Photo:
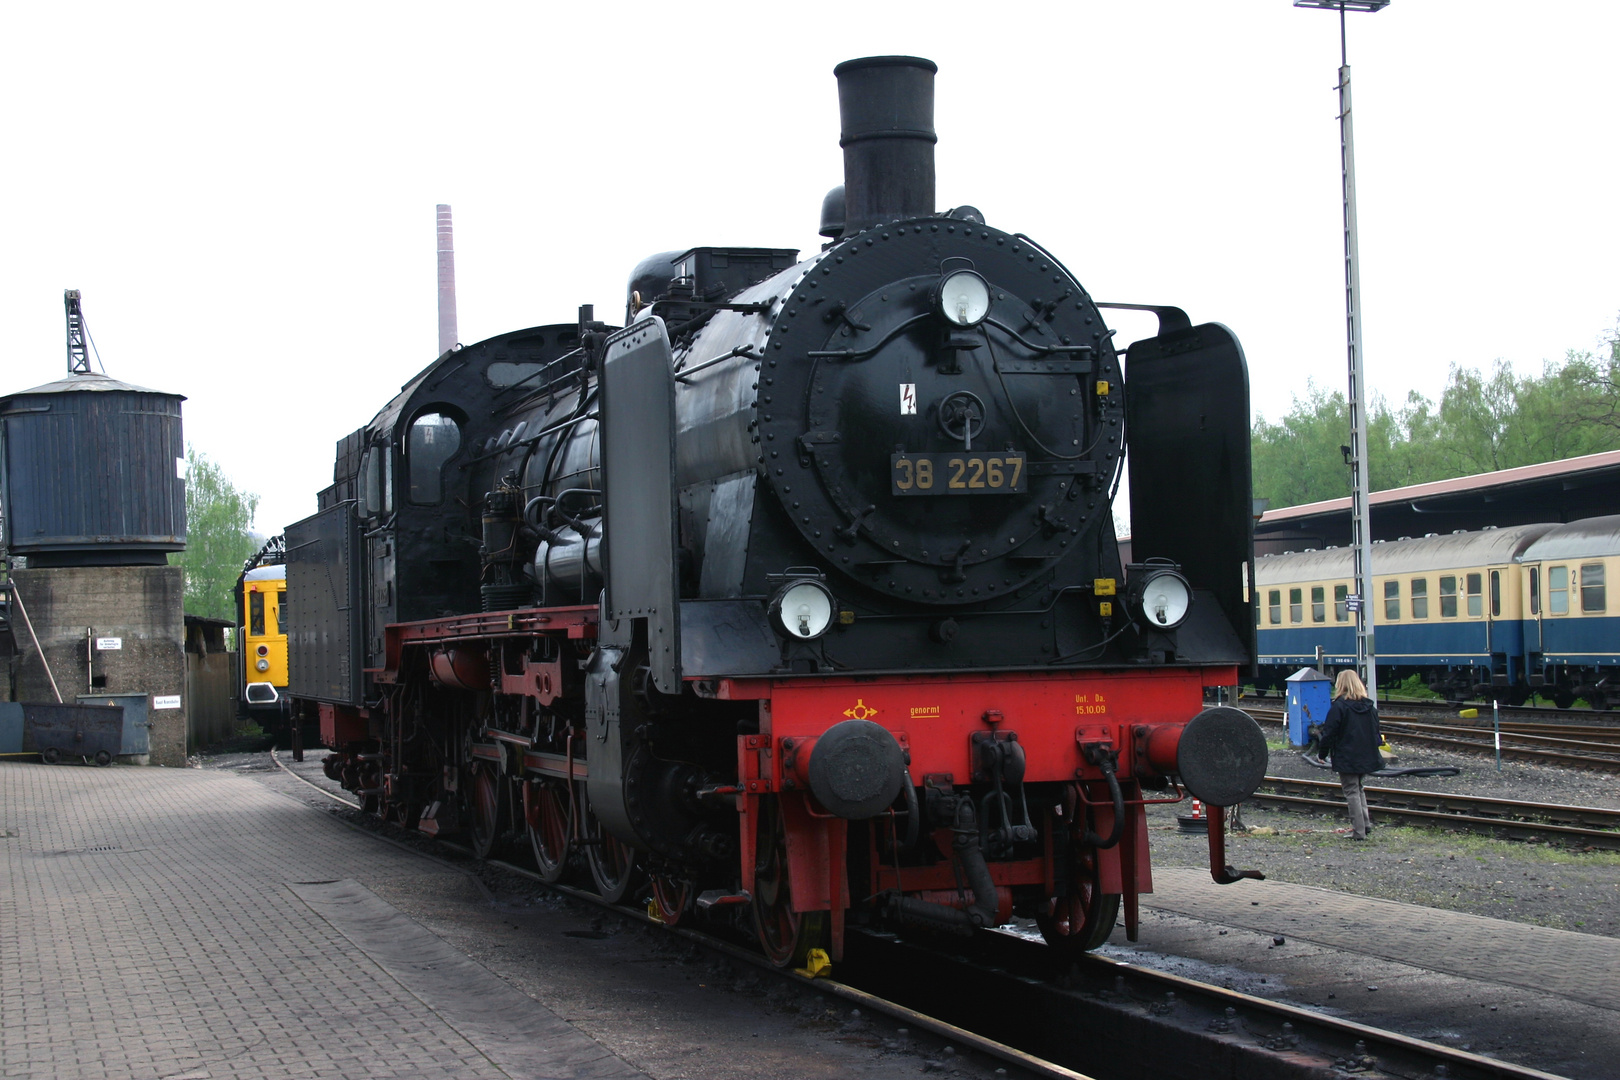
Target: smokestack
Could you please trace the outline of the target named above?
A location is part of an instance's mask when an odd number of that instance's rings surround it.
[[[882,222],[936,213],[933,111],[933,80],[938,66],[926,59],[904,56],[882,56],[847,60],[833,70],[838,83],[845,170],[845,236]]]
[[[457,345],[457,328],[454,261],[451,206],[439,203],[436,207],[437,225],[438,340],[440,355]]]

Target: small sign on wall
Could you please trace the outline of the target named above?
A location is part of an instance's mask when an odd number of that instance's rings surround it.
[[[95,639],[95,646],[98,651],[117,651],[122,649],[122,639],[118,637],[101,637]]]
[[[181,695],[154,695],[153,702],[153,710],[160,710],[177,709],[181,708]]]

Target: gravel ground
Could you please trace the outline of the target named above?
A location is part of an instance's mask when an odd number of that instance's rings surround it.
[[[1550,844],[1492,839],[1476,833],[1377,823],[1367,843],[1351,841],[1345,817],[1244,807],[1240,818],[1249,831],[1233,833],[1228,840],[1228,859],[1235,867],[1259,869],[1278,880],[1335,889],[1355,894],[1605,936],[1620,936],[1620,851],[1582,851]],[[1397,746],[1402,767],[1454,765],[1463,769],[1459,777],[1372,778],[1370,785],[1620,809],[1620,780],[1615,775],[1505,762],[1499,775],[1492,759]],[[1208,853],[1205,837],[1179,832],[1175,815],[1188,813],[1185,805],[1152,807],[1150,819],[1155,865],[1207,867]],[[1297,751],[1274,744],[1267,773],[1284,777],[1336,781],[1337,774],[1308,765]]]

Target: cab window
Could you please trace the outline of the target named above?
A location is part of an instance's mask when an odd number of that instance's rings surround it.
[[[249,634],[262,637],[266,631],[266,624],[264,594],[254,591],[249,594]]]
[[[1325,607],[1325,591],[1323,587],[1319,586],[1311,588],[1311,598],[1312,604],[1311,619],[1312,623],[1322,623],[1326,622]]]
[[[1347,601],[1348,591],[1348,585],[1334,585],[1334,600],[1335,622],[1348,622],[1348,605]]]
[[[1415,578],[1410,580],[1410,596],[1412,619],[1428,619],[1427,578]]]
[[[287,617],[286,594],[285,590],[278,590],[277,595],[276,613],[277,633],[283,635],[287,634]]]
[[[1269,614],[1269,622],[1273,625],[1281,625],[1282,621],[1281,590],[1269,590],[1268,600]]]
[[[1479,618],[1483,615],[1482,574],[1472,573],[1465,576],[1466,601],[1467,615],[1472,618]]]
[[[1600,563],[1583,564],[1580,569],[1581,609],[1583,613],[1603,613],[1606,606],[1604,564]]]
[[[1443,575],[1439,579],[1440,614],[1442,618],[1456,618],[1458,614],[1457,578],[1453,575]]]
[[[1297,588],[1289,589],[1290,617],[1290,623],[1301,623],[1303,619],[1302,589]]]
[[[423,414],[412,423],[407,442],[407,462],[410,503],[430,506],[440,502],[443,495],[442,475],[444,464],[459,450],[461,438],[459,426],[453,418],[436,412]]]
[[[1569,610],[1569,572],[1566,566],[1548,567],[1547,577],[1548,607],[1549,615],[1566,615]]]
[[[1384,584],[1384,616],[1386,621],[1395,622],[1401,619],[1400,584],[1398,580],[1386,580]]]
[[[361,511],[368,516],[378,516],[392,513],[392,486],[393,474],[391,449],[385,445],[372,447],[366,451],[361,470]]]

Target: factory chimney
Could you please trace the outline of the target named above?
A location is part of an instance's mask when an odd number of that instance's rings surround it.
[[[452,221],[450,205],[438,204],[436,208],[437,224],[438,341],[440,355],[457,345],[457,326]]]

